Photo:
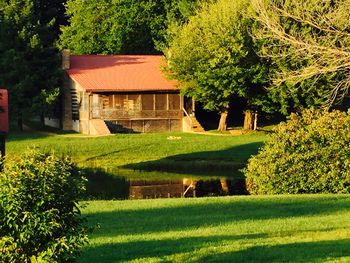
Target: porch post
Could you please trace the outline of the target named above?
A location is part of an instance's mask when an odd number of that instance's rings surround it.
[[[89,111],[88,118],[88,124],[89,136],[91,133],[91,129],[90,125],[92,124],[90,124],[92,117],[93,113],[91,112],[93,111],[92,106],[93,105],[92,98],[93,100],[92,94],[90,91],[88,94],[88,113]]]
[[[179,94],[180,98],[180,107],[181,115],[183,118],[184,114],[183,110],[184,106],[184,96]]]

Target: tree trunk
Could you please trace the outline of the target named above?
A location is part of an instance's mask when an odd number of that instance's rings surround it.
[[[246,130],[253,130],[254,126],[254,115],[255,115],[252,111],[248,110],[246,111],[245,112],[244,125],[243,129]]]
[[[246,110],[248,111],[245,111],[244,126],[244,130],[257,130],[258,115],[256,111],[254,112],[250,110]]]
[[[22,133],[23,129],[23,122],[22,115],[23,114],[19,113],[17,119],[17,123],[19,131],[21,131]]]
[[[253,128],[255,132],[257,130],[258,124],[257,126],[258,120],[258,114],[256,111],[254,114],[254,128]]]
[[[40,121],[43,128],[45,125],[45,116],[44,112],[41,112],[40,117]]]
[[[224,111],[221,112],[221,115],[218,128],[218,131],[225,131],[227,127],[226,120],[227,120],[228,110],[228,106],[227,106]]]

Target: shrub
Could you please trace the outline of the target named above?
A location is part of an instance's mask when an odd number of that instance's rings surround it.
[[[4,170],[0,175],[0,262],[65,262],[72,261],[78,253],[80,248],[87,240],[84,224],[85,220],[81,216],[77,201],[83,192],[85,182],[78,170],[66,157],[59,158],[52,154],[45,154],[32,150],[24,154],[18,161],[6,161]]]
[[[252,157],[248,162],[247,168],[244,170],[246,177],[248,191],[253,194],[312,193],[350,193],[350,115],[339,111],[323,113],[318,112],[314,110],[306,110],[300,115],[292,114],[287,122],[279,125],[275,130],[275,132],[256,156]]]

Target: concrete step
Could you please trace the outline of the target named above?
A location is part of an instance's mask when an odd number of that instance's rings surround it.
[[[94,119],[90,121],[90,134],[95,135],[106,135],[111,134],[111,133],[106,124],[103,120],[99,119]]]
[[[191,116],[192,123],[192,127],[191,127],[193,132],[202,132],[206,131],[204,129],[198,121],[195,116]]]

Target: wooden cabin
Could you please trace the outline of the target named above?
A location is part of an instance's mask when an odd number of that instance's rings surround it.
[[[71,55],[65,50],[63,58],[63,67],[66,73],[63,96],[63,118],[62,122],[64,130],[73,130],[85,134],[106,134],[125,131],[142,132],[185,131],[193,130],[195,121],[193,103],[184,102],[183,96],[181,96],[176,82],[166,78],[162,71],[162,56],[140,55]]]

